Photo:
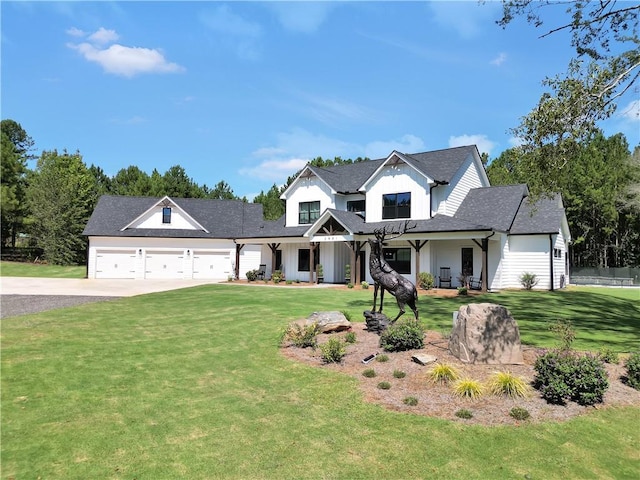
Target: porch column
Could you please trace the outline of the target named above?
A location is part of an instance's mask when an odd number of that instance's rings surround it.
[[[420,272],[420,251],[423,246],[427,244],[429,240],[423,240],[425,241],[417,240],[413,242],[409,239],[408,242],[414,249],[416,253],[415,263],[415,267],[416,283],[418,283],[418,276]]]
[[[350,251],[351,280],[354,285],[358,285],[362,281],[360,273],[360,254],[366,242],[352,241],[346,241],[345,244],[349,247]]]
[[[487,292],[488,288],[488,243],[489,241],[487,236],[486,238],[482,238],[480,244],[476,239],[471,239],[481,248],[482,254],[481,287],[481,292]]]
[[[234,270],[235,278],[239,280],[240,266],[240,253],[245,244],[236,244],[235,255],[235,266]]]
[[[309,275],[310,273],[309,282],[310,284],[314,283],[315,263],[315,257],[318,244],[314,242],[310,242],[310,262]]]
[[[276,252],[278,248],[279,248],[281,244],[272,243],[267,245],[269,247],[271,251],[272,261],[271,270],[273,276],[273,272],[277,269],[276,260]]]

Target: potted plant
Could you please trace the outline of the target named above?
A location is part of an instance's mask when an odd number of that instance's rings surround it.
[[[348,284],[351,282],[351,266],[350,264],[346,264],[345,269],[345,283]]]
[[[317,283],[323,283],[324,279],[323,268],[322,264],[318,264],[317,267],[317,273],[316,271],[317,277]]]

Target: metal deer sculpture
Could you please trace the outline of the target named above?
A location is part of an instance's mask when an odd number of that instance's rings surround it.
[[[379,312],[382,312],[384,292],[386,290],[396,298],[400,311],[392,323],[405,313],[405,305],[408,305],[413,311],[416,319],[418,319],[418,310],[416,304],[418,296],[416,287],[413,283],[395,271],[385,260],[382,252],[385,239],[387,240],[399,237],[415,226],[409,228],[409,223],[405,222],[403,230],[400,233],[387,230],[387,227],[374,230],[375,239],[369,239],[368,241],[371,247],[370,264],[370,273],[374,281],[374,302],[372,312],[376,311],[378,289],[381,289],[380,296],[380,305]],[[387,238],[388,234],[393,234],[393,237]]]

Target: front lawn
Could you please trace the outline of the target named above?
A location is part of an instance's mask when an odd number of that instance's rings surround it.
[[[221,284],[134,297],[2,320],[2,478],[240,478],[244,479],[359,478],[407,479],[412,478],[491,479],[508,478],[634,478],[639,468],[640,433],[637,427],[638,408],[601,409],[565,423],[524,424],[518,427],[482,427],[389,411],[363,400],[353,377],[292,362],[279,354],[278,335],[289,322],[318,310],[346,310],[354,320],[362,319],[362,311],[371,308],[372,290],[273,288]],[[523,342],[550,347],[556,342],[546,325],[558,318],[571,318],[578,335],[574,345],[578,349],[597,349],[604,345],[624,353],[640,346],[640,308],[634,300],[607,295],[604,288],[601,294],[583,290],[559,292],[515,292],[447,298],[420,296],[420,315],[428,329],[450,329],[452,311],[465,302],[489,301],[507,306],[519,323]],[[385,303],[388,315],[397,311],[392,297]]]
[[[11,277],[29,277],[52,278],[86,278],[86,266],[63,266],[35,263],[0,261],[0,276]]]

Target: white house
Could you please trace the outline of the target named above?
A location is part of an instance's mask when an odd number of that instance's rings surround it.
[[[325,283],[344,283],[347,264],[350,268],[352,282],[372,281],[368,271],[369,239],[380,228],[400,229],[408,219],[411,230],[385,246],[385,259],[400,273],[416,283],[418,272],[431,272],[437,279],[445,268],[451,272],[451,287],[459,286],[462,276],[480,279],[483,289],[521,288],[519,278],[524,272],[534,273],[539,280],[538,289],[556,289],[568,284],[567,254],[570,235],[561,199],[541,199],[533,206],[529,204],[527,185],[490,186],[476,147],[466,146],[416,154],[405,154],[394,151],[385,159],[321,168],[307,165],[282,195],[286,203],[286,214],[277,221],[263,221],[261,205],[222,200],[102,196],[84,232],[89,238],[88,274],[89,278],[201,278],[226,279],[265,265],[267,278],[275,269],[282,270],[288,280],[315,281],[316,264],[322,264]]]

